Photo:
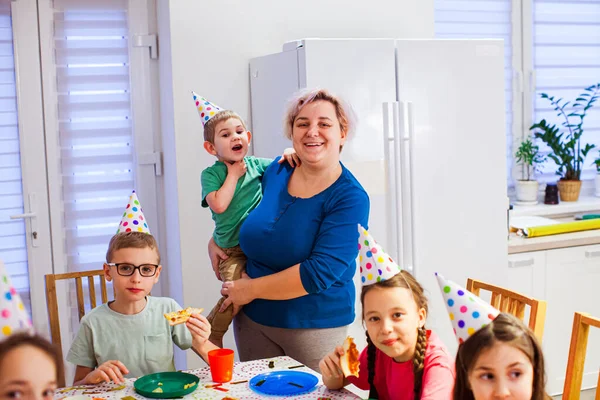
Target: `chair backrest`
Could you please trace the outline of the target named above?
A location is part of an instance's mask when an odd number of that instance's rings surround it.
[[[45,275],[47,304],[51,333],[52,342],[58,350],[62,359],[63,356],[58,309],[58,305],[56,287],[56,281],[74,279],[75,281],[78,315],[80,321],[85,314],[85,305],[83,283],[83,278],[87,278],[88,283],[89,301],[92,309],[96,307],[97,303],[94,277],[99,277],[102,304],[108,302],[107,290],[107,286],[103,270],[98,270],[58,274],[51,274]],[[65,382],[59,382],[58,387],[65,387]]]
[[[596,318],[592,317],[587,314],[579,312],[575,312],[574,317],[565,381],[562,400],[578,400],[580,396],[581,387],[583,379],[587,345],[589,332],[591,326],[600,329],[600,318]],[[596,391],[595,399],[600,400],[600,375],[599,373],[598,385]]]
[[[545,301],[532,298],[511,290],[469,278],[467,282],[467,290],[480,297],[480,290],[485,290],[491,292],[490,304],[500,311],[511,314],[524,321],[526,306],[530,306],[530,312],[528,325],[541,343],[543,338],[546,310],[547,305]]]

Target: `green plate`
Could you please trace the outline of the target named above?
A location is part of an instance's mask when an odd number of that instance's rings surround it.
[[[142,376],[134,382],[134,387],[137,393],[149,398],[172,398],[185,396],[198,388],[199,377],[191,374],[180,372],[164,372]],[[163,393],[154,392],[157,388],[161,388]],[[194,384],[193,385],[184,389],[184,385]]]

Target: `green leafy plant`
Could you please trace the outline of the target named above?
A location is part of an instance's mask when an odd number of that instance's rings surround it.
[[[547,159],[539,153],[539,147],[532,142],[531,138],[526,138],[520,145],[515,155],[516,159],[516,162],[522,165],[522,180],[530,181],[533,174],[542,163]]]
[[[600,156],[594,160],[594,164],[596,165],[597,172],[600,173]]]
[[[563,180],[579,180],[583,163],[588,153],[596,146],[592,144],[587,144],[582,148],[580,143],[583,132],[583,124],[588,110],[592,108],[598,97],[600,90],[600,82],[598,84],[585,88],[583,93],[578,96],[570,108],[571,112],[566,111],[571,102],[558,99],[545,93],[540,94],[541,98],[547,99],[557,112],[557,116],[563,120],[560,124],[563,128],[559,128],[556,124],[550,124],[544,119],[530,127],[530,130],[535,130],[535,137],[540,139],[546,143],[552,151],[548,156],[558,165],[557,174],[562,176]]]

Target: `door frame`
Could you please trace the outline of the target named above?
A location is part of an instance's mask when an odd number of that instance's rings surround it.
[[[48,196],[48,188],[43,107],[42,101],[41,68],[39,50],[39,38],[38,25],[30,22],[37,21],[37,9],[35,1],[11,1],[11,8],[18,124],[21,164],[22,188],[24,203],[24,213],[36,213],[33,218],[25,218],[25,224],[28,260],[28,271],[33,324],[36,331],[48,336],[48,315],[46,305],[44,274],[53,273],[52,242]],[[37,236],[34,240],[34,230]]]

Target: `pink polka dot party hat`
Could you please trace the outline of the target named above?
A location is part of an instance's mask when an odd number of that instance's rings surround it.
[[[203,126],[213,117],[220,111],[224,110],[215,104],[209,101],[203,97],[192,91],[193,100],[197,109],[203,124]]]
[[[459,343],[462,343],[478,330],[487,325],[496,318],[500,312],[482,299],[468,291],[454,282],[446,279],[441,275],[436,273],[437,280],[443,296],[449,316]]]
[[[134,190],[130,196],[130,198],[116,233],[130,232],[133,231],[141,232],[150,234],[150,231],[137,195]]]
[[[359,253],[359,261],[362,285],[365,286],[389,279],[400,272],[402,270],[372,237],[368,231],[359,224],[358,226],[359,236],[359,241],[358,245]]]
[[[20,296],[13,285],[3,262],[0,259],[0,340],[1,340],[18,331],[30,330],[32,326],[31,320],[25,308]]]

